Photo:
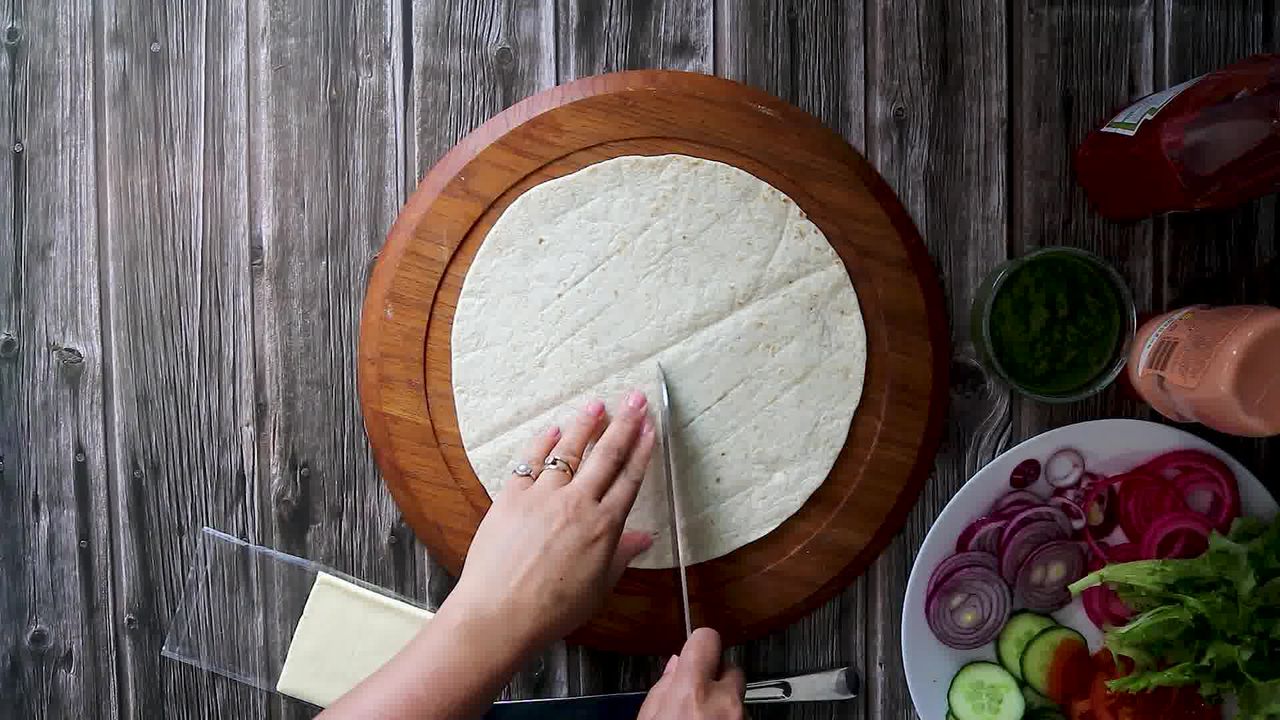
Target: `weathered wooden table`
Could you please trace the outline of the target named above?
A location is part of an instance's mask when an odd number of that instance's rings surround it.
[[[967,309],[976,284],[998,261],[1044,243],[1089,247],[1119,266],[1144,311],[1195,301],[1280,301],[1275,197],[1232,211],[1116,225],[1094,216],[1071,177],[1070,153],[1089,127],[1126,100],[1261,50],[1280,51],[1280,9],[1274,1],[844,0],[739,3],[735,0],[314,0],[17,2],[0,9],[0,119],[6,155],[0,169],[0,717],[246,717],[309,715],[308,708],[160,658],[159,649],[186,572],[194,529],[208,525],[331,565],[401,592],[439,602],[452,584],[418,547],[378,478],[362,429],[354,381],[357,322],[367,271],[398,208],[418,178],[458,138],[502,107],[559,81],[623,68],[666,67],[717,73],[764,88],[814,113],[860,149],[899,192],[933,253],[948,294],[956,344],[949,428],[932,478],[905,530],[872,569],[839,598],[795,626],[733,652],[751,675],[853,662],[865,670],[866,693],[850,705],[759,710],[755,717],[913,717],[899,654],[899,610],[913,553],[942,505],[971,473],[1016,440],[1079,419],[1153,414],[1113,389],[1090,401],[1052,408],[1012,397],[974,364]],[[554,647],[511,685],[515,695],[583,693],[646,687],[660,669],[657,660]],[[1207,435],[1266,478],[1280,445]]]

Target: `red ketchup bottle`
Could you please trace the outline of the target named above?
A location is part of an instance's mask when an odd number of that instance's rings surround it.
[[[1086,137],[1077,152],[1075,162],[1077,177],[1097,211],[1112,220],[1136,220],[1161,212],[1231,207],[1261,195],[1280,191],[1280,54],[1257,55],[1142,98],[1120,112]]]

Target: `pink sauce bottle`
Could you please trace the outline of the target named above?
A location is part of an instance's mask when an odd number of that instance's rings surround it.
[[[1137,332],[1128,361],[1128,379],[1137,393],[1162,415],[1179,422],[1199,422],[1218,431],[1241,436],[1262,437],[1280,434],[1280,308],[1244,305],[1219,307],[1193,306],[1152,317]]]

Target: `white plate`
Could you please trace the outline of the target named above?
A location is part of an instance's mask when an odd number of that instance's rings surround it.
[[[902,653],[907,682],[915,708],[923,720],[943,720],[947,708],[946,693],[952,676],[964,663],[976,660],[997,661],[993,644],[965,652],[945,646],[934,637],[925,620],[925,593],[930,574],[939,563],[954,552],[957,537],[968,524],[985,513],[996,499],[1010,490],[1009,477],[1013,468],[1024,459],[1035,458],[1043,463],[1060,448],[1074,448],[1084,455],[1087,470],[1111,475],[1124,471],[1161,453],[1184,447],[1208,451],[1226,462],[1238,480],[1243,513],[1268,519],[1277,513],[1277,503],[1252,473],[1213,445],[1185,431],[1155,423],[1126,419],[1107,419],[1071,425],[1038,435],[1007,451],[976,473],[955,495],[932,526],[916,558],[907,586],[902,623]],[[1056,620],[1083,633],[1093,651],[1101,647],[1101,633],[1092,625],[1078,599],[1065,608],[1052,614]],[[1046,498],[1051,492],[1043,478],[1029,489]]]

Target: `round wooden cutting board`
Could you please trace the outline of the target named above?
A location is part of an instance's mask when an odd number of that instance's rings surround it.
[[[752,173],[790,196],[822,230],[845,264],[857,293],[866,327],[868,351],[864,391],[846,442],[828,478],[797,513],[768,535],[728,555],[688,568],[694,623],[714,626],[732,643],[755,637],[791,622],[835,595],[868,566],[901,526],[931,468],[942,425],[948,388],[949,333],[937,277],[917,231],[891,190],[859,154],[810,115],[760,91],[715,77],[666,71],[635,71],[582,79],[528,98],[488,121],[453,148],[424,178],[393,226],[373,274],[363,310],[359,354],[359,388],[368,434],[387,484],[410,526],[438,560],[456,574],[490,500],[471,468],[459,436],[451,384],[451,324],[464,277],[489,228],[512,201],[530,187],[615,156],[678,153],[729,163]],[[570,640],[622,652],[652,653],[676,651],[684,640],[675,571],[629,569],[599,614]]]

